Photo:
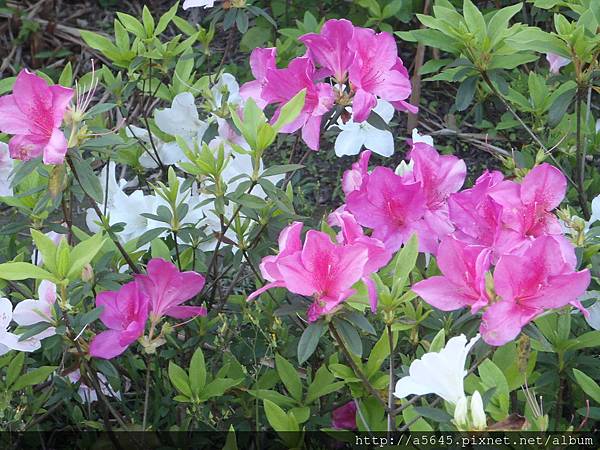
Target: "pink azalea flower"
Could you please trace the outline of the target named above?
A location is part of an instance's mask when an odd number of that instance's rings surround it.
[[[466,177],[466,166],[463,160],[451,155],[442,156],[430,145],[423,143],[415,143],[409,155],[414,164],[413,170],[405,175],[406,179],[421,183],[426,199],[426,208],[423,219],[423,226],[429,232],[424,232],[419,235],[422,239],[419,244],[424,251],[435,254],[440,240],[455,230],[450,221],[447,200],[450,195],[460,190]]]
[[[328,223],[332,226],[338,226],[342,229],[337,236],[338,243],[345,245],[354,245],[363,246],[367,251],[368,258],[364,268],[362,280],[367,287],[369,295],[371,309],[374,313],[377,308],[377,293],[376,286],[370,275],[389,263],[392,257],[392,253],[387,249],[382,241],[365,235],[362,228],[357,222],[353,215],[346,211],[336,211],[329,215]]]
[[[204,276],[192,271],[180,272],[175,265],[160,258],[154,258],[148,262],[146,275],[136,275],[135,282],[139,284],[141,289],[149,298],[151,318],[153,320],[166,316],[178,319],[184,319],[200,315],[204,317],[207,313],[206,307],[186,306],[180,305],[195,296],[202,290],[205,282]]]
[[[411,289],[431,305],[443,311],[451,311],[465,307],[470,307],[472,312],[476,312],[488,303],[489,299],[486,292],[485,279],[485,273],[490,267],[490,251],[484,247],[465,243],[449,236],[441,242],[437,256],[437,263],[443,275],[431,277],[415,284]]]
[[[253,293],[247,300],[251,300],[268,289],[275,287],[282,287],[286,285],[283,277],[279,270],[278,265],[281,259],[294,253],[301,252],[302,248],[301,234],[303,225],[301,222],[295,222],[282,230],[278,238],[279,248],[279,253],[275,256],[268,256],[264,257],[260,265],[261,272],[264,278],[270,282],[262,288]]]
[[[132,281],[122,286],[119,291],[104,291],[96,296],[96,306],[104,308],[99,319],[110,329],[95,336],[90,345],[90,355],[98,358],[111,359],[123,353],[127,347],[143,335],[148,315],[149,300],[147,295],[139,289],[138,283]]]
[[[355,54],[349,47],[354,37],[355,26],[351,22],[345,19],[332,19],[325,22],[319,34],[311,33],[302,36],[298,39],[305,44],[308,49],[308,56],[314,61],[327,70],[327,75],[332,75],[340,83],[344,83],[347,76],[347,73],[354,60]]]
[[[480,329],[484,340],[491,345],[499,346],[516,338],[525,325],[547,309],[560,308],[574,302],[586,291],[591,279],[589,270],[575,272],[576,259],[573,247],[561,237],[545,236],[536,239],[531,246],[521,255],[503,255],[494,270],[494,290],[501,300],[494,303],[484,313]]]
[[[362,184],[360,189],[347,194],[346,209],[353,214],[359,224],[373,229],[373,237],[384,242],[387,248],[393,252],[398,250],[410,237],[415,232],[421,237],[419,233],[423,231],[419,226],[426,210],[426,199],[421,184],[416,182],[408,183],[390,169],[383,167],[377,167]]]
[[[553,53],[547,53],[546,58],[550,65],[549,71],[554,74],[558,74],[561,68],[569,64],[571,61],[570,59]]]
[[[356,417],[357,409],[355,401],[351,401],[336,409],[332,413],[332,420],[331,422],[332,428],[342,430],[357,430]]]
[[[67,150],[67,141],[60,128],[66,109],[74,94],[74,90],[57,85],[49,86],[44,79],[26,70],[22,70],[18,75],[15,81],[12,94],[0,97],[0,131],[6,133],[14,135],[9,142],[9,150],[12,158],[26,161],[43,155],[44,164],[62,164]]]
[[[479,177],[473,187],[451,195],[448,199],[449,217],[456,229],[454,235],[459,239],[475,245],[481,245],[492,250],[495,261],[501,255],[513,251],[524,243],[519,232],[509,229],[502,220],[504,209],[497,199],[502,198],[505,204],[509,203],[509,198],[513,198],[510,203],[513,203],[518,200],[517,194],[514,189],[514,183],[503,180],[503,175],[498,171],[486,172]]]
[[[251,300],[272,287],[284,287],[295,294],[313,297],[314,301],[308,312],[308,320],[312,322],[322,315],[331,313],[338,305],[356,292],[351,287],[363,277],[365,265],[368,261],[368,250],[362,245],[335,245],[326,233],[311,230],[307,233],[304,244],[301,250],[296,250],[297,244],[296,237],[299,233],[298,225],[294,224],[285,230],[285,234],[280,240],[281,251],[286,255],[268,259],[261,267],[262,274],[267,279],[275,280],[250,295],[247,300]]]
[[[261,92],[261,98],[268,104],[275,103],[281,107],[302,90],[306,88],[306,94],[304,106],[298,117],[291,123],[283,127],[281,131],[285,133],[293,133],[302,127],[302,138],[309,148],[318,151],[322,116],[332,108],[334,101],[333,87],[326,83],[315,83],[316,72],[313,62],[308,58],[303,57],[292,60],[286,69],[268,69],[266,75],[266,80]],[[275,112],[274,121],[278,117],[280,109]]]
[[[262,91],[267,81],[267,75],[270,70],[276,70],[276,60],[277,48],[257,48],[252,51],[249,62],[252,74],[255,79],[242,85],[239,92],[241,97],[245,100],[251,97],[262,110],[268,104],[263,98]]]
[[[344,172],[342,180],[342,190],[347,195],[352,192],[361,188],[363,181],[365,181],[368,176],[368,166],[370,157],[372,153],[369,149],[361,153],[358,161],[352,164],[352,168]]]
[[[509,188],[512,192],[505,189],[492,194],[496,201],[504,207],[503,218],[508,227],[522,234],[524,239],[530,239],[547,234],[562,235],[562,229],[557,217],[552,212],[562,201],[566,193],[567,185],[567,180],[560,170],[548,164],[544,163],[534,168],[525,176],[520,185],[513,182]]]
[[[349,78],[351,85],[355,92],[352,105],[355,122],[361,122],[367,119],[371,110],[376,106],[378,98],[392,102],[396,102],[407,99],[411,92],[411,83],[405,72],[398,70],[398,59],[396,43],[393,36],[385,32],[376,34],[373,30],[364,28],[356,28],[350,47],[356,54],[354,61],[349,70]]]

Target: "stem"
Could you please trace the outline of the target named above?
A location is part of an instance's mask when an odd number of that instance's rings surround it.
[[[381,398],[380,394],[372,385],[362,370],[358,366],[354,360],[334,325],[331,321],[329,324],[330,333],[331,332],[347,359],[356,376],[361,379],[364,385],[372,396],[377,399],[387,412],[388,408],[386,402]]]
[[[388,434],[395,428],[395,412],[393,407],[394,397],[393,395],[394,391],[394,363],[393,350],[394,346],[392,330],[390,324],[387,325],[388,341],[390,350],[389,363],[389,375],[388,398]]]
[[[96,202],[91,195],[87,193],[81,182],[78,174],[71,158],[70,155],[66,155],[66,160],[76,180],[80,186],[83,192],[92,202],[92,207],[97,215],[101,220],[104,226],[106,222],[106,219]],[[141,273],[139,269],[113,233],[105,226],[105,230],[114,243],[117,248],[131,269],[137,274]]]
[[[576,146],[577,168],[577,187],[579,202],[586,220],[589,220],[590,216],[589,208],[587,202],[587,196],[585,190],[585,168],[586,152],[585,145],[582,144],[581,135],[581,108],[583,93],[580,87],[578,87],[576,97]]]
[[[172,235],[174,242],[175,246],[176,258],[179,270],[180,272],[182,269],[180,258],[180,254],[178,245],[177,232],[174,230],[172,230]]]
[[[149,355],[146,362],[147,367],[146,370],[145,390],[144,407],[143,411],[142,430],[146,432],[147,414],[148,413],[149,397],[150,377],[151,371],[150,366],[152,362],[151,358]]]

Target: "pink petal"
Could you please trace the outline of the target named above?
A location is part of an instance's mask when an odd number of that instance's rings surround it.
[[[49,140],[43,151],[43,160],[44,164],[51,164],[58,165],[64,163],[64,158],[67,152],[67,146],[68,144],[63,132],[59,129],[55,127]]]
[[[353,115],[353,120],[356,122],[361,122],[365,121],[369,117],[370,113],[377,103],[376,96],[362,89],[358,89],[354,96],[352,105]]]
[[[500,346],[515,339],[526,324],[542,312],[541,309],[530,308],[508,301],[500,301],[490,306],[484,314],[481,321],[480,331],[485,342],[494,346]]]
[[[123,353],[127,349],[128,345],[122,346],[119,341],[121,331],[112,330],[105,331],[95,336],[90,344],[89,351],[91,356],[104,359],[111,359]]]
[[[524,204],[529,204],[536,203],[540,205],[547,211],[554,209],[561,203],[565,195],[567,186],[567,180],[560,170],[544,162],[530,171],[525,177],[521,185],[521,198]]]
[[[22,113],[14,99],[15,95],[7,95],[0,97],[0,117],[3,117],[0,121],[0,131],[11,134],[26,135],[31,133],[32,124],[31,119]]]

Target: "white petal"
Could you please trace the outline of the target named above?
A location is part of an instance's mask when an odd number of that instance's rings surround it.
[[[49,322],[51,312],[50,310],[51,306],[47,303],[37,300],[28,299],[20,302],[15,307],[13,315],[13,320],[21,326],[27,326],[42,322]]]
[[[199,120],[198,113],[193,95],[187,91],[176,96],[173,101],[171,108],[167,108],[155,111],[155,120],[156,124],[160,130],[172,136],[180,136],[184,138],[191,139],[195,138],[199,125],[204,123]]]
[[[394,153],[394,145],[393,136],[391,132],[387,130],[380,130],[374,127],[370,127],[365,136],[364,147],[382,156],[389,157]]]
[[[19,342],[19,336],[9,332],[4,333],[0,334],[0,343],[14,350],[28,352],[32,352],[42,347],[40,341],[32,337]]]
[[[390,123],[395,113],[395,109],[392,104],[384,100],[377,100],[377,104],[373,110],[375,112],[388,124]]]
[[[424,143],[428,145],[433,147],[434,146],[434,142],[432,137],[428,135],[421,135],[415,127],[412,131],[412,138],[413,144],[416,143]]]
[[[348,127],[341,132],[336,139],[334,147],[336,155],[339,157],[346,155],[357,155],[362,147],[364,143],[365,136],[361,129],[359,124],[353,124],[356,126]]]
[[[0,298],[0,333],[8,329],[8,325],[9,326],[12,319],[13,311],[12,303],[6,298]]]

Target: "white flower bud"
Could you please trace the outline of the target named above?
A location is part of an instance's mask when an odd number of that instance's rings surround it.
[[[459,430],[466,430],[468,427],[468,419],[467,415],[468,411],[468,407],[467,398],[464,396],[460,398],[456,404],[454,412],[454,420],[455,424]]]
[[[487,427],[487,421],[486,416],[483,405],[482,398],[479,392],[475,391],[471,398],[470,409],[472,421],[473,428],[476,430],[485,430]]]

